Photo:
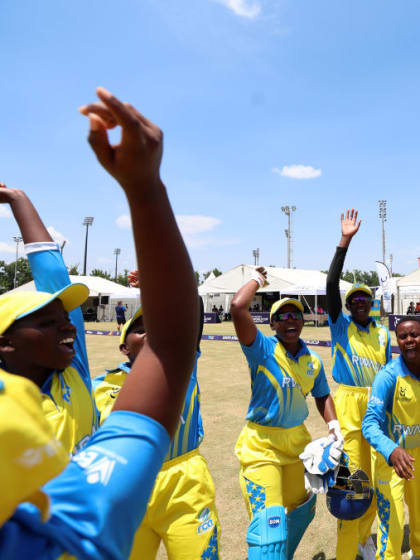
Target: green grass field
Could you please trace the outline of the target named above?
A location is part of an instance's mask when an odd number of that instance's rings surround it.
[[[238,477],[239,465],[233,451],[236,440],[243,426],[250,395],[249,379],[247,365],[238,343],[219,341],[201,341],[202,356],[199,362],[198,370],[205,437],[200,449],[207,460],[215,483],[217,504],[222,530],[222,545],[221,554],[224,560],[245,560],[247,556],[245,537],[249,522],[240,490]],[[335,556],[336,528],[335,520],[327,511],[324,497],[318,497],[316,516],[306,533],[295,556],[296,560],[333,560]],[[118,338],[113,336],[88,335],[87,340],[91,371],[93,377],[103,372],[105,368],[115,367],[122,359],[118,349]],[[326,428],[316,409],[313,398],[309,397],[308,402],[310,413],[306,425],[314,438],[325,435]],[[316,349],[323,360],[328,380],[333,394],[337,388],[331,377],[331,362],[330,349],[320,347]],[[305,327],[302,336],[307,339],[330,339],[328,327]],[[215,325],[205,325],[204,334],[235,334],[231,322]],[[110,330],[110,323],[94,323],[85,325],[87,329]],[[157,556],[158,560],[167,560],[163,547]],[[271,333],[268,325],[262,325],[261,329],[266,335]]]

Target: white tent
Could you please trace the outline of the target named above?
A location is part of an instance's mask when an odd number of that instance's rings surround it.
[[[86,285],[89,289],[89,297],[83,306],[84,310],[95,307],[94,298],[98,298],[98,319],[109,321],[114,319],[115,313],[114,308],[118,301],[122,301],[123,304],[127,306],[127,314],[129,318],[132,315],[140,303],[140,291],[136,288],[126,287],[105,278],[94,276],[70,275],[71,283],[81,283]],[[34,281],[31,281],[10,291],[9,294],[18,291],[27,291],[36,290]]]
[[[415,303],[420,300],[420,269],[418,269],[404,277],[397,279],[396,286],[397,308],[397,314],[404,314],[411,300]]]
[[[319,295],[325,295],[327,275],[321,271],[302,269],[292,269],[276,267],[265,267],[267,272],[267,278],[269,285],[258,290],[257,294],[278,292],[279,294],[292,295],[312,295],[316,297]],[[229,308],[232,297],[246,281],[250,279],[255,267],[250,265],[240,265],[213,279],[206,282],[199,286],[199,293],[203,298],[206,312],[210,310],[211,305],[223,305],[225,311]],[[343,293],[352,286],[349,282],[340,281],[340,291]]]

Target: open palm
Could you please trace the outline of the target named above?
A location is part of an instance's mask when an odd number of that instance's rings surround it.
[[[362,220],[357,221],[358,214],[357,210],[352,209],[351,211],[347,210],[346,214],[341,214],[341,225],[342,235],[346,237],[351,237],[355,235],[359,229]]]

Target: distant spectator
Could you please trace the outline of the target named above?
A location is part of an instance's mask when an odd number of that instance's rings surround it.
[[[118,301],[117,305],[115,308],[117,324],[117,329],[119,333],[121,329],[121,325],[124,325],[126,322],[125,313],[127,310],[127,306],[123,305],[122,301]]]
[[[410,302],[410,303],[405,314],[410,315],[415,313],[415,309],[414,302]]]
[[[222,305],[220,305],[218,311],[219,313],[223,313],[224,310]],[[420,306],[420,301],[419,304]]]
[[[214,313],[218,313],[218,310],[216,306],[217,305],[213,305],[212,312]]]
[[[417,315],[418,314],[420,314],[420,302],[419,300],[416,304],[415,311],[413,312]]]
[[[325,314],[325,310],[320,306],[318,306],[317,309],[317,313],[320,314]]]

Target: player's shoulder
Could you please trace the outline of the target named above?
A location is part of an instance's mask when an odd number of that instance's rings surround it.
[[[311,349],[306,346],[306,347],[311,358],[312,362],[319,364],[321,366],[323,363],[321,358],[319,354],[315,351]]]
[[[92,380],[92,385],[94,393],[99,390],[105,390],[110,387],[120,386],[121,387],[125,379],[128,372],[119,367],[112,370],[108,370],[103,374],[96,377]]]
[[[351,322],[351,317],[350,315],[345,313],[344,314],[342,310],[340,310],[336,319],[337,320],[333,322],[330,315],[328,315],[328,322],[331,329],[335,329],[342,328],[349,325]]]
[[[404,373],[403,363],[401,361],[401,357],[399,356],[390,361],[382,368],[378,372],[375,377],[375,381],[377,384],[383,383],[387,383],[387,384],[395,382],[396,378]]]

